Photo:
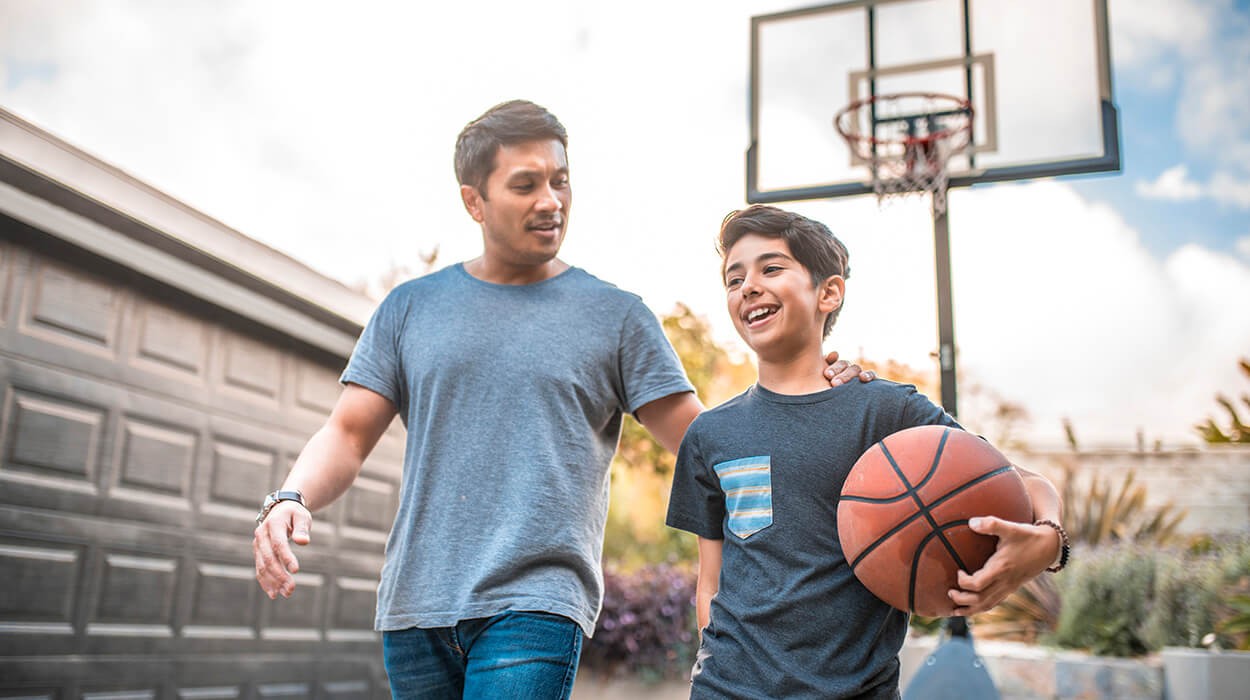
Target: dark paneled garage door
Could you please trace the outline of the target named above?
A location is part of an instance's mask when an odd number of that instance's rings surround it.
[[[377,636],[370,630],[384,538],[394,512],[402,443],[393,429],[347,496],[316,519],[312,547],[303,551],[297,591],[289,600],[268,601],[255,582],[250,547],[253,519],[260,497],[279,484],[306,439],[319,426],[338,394],[337,373],[345,358],[332,357],[215,311],[211,305],[161,288],[98,261],[44,246],[38,236],[8,218],[0,222],[0,421],[0,697],[125,699],[358,698],[387,696]]]

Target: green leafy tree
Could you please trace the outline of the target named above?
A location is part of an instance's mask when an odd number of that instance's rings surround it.
[[[1243,423],[1238,413],[1238,409],[1232,400],[1222,394],[1217,394],[1216,400],[1229,415],[1230,425],[1226,431],[1219,426],[1211,417],[1203,424],[1197,425],[1196,429],[1207,443],[1214,444],[1250,444],[1250,427]],[[1243,374],[1250,378],[1250,361],[1243,359],[1238,362]],[[1243,393],[1240,397],[1240,402],[1250,409],[1250,394]]]

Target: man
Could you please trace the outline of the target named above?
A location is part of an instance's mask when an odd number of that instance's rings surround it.
[[[309,543],[310,511],[325,507],[346,490],[397,411],[408,429],[399,510],[386,547],[375,626],[382,631],[386,666],[394,697],[492,697],[565,698],[570,692],[584,634],[590,635],[602,600],[601,548],[608,504],[608,471],[625,410],[633,413],[664,447],[675,453],[688,426],[703,408],[654,316],[640,299],[557,259],[571,206],[566,132],[552,114],[528,101],[501,103],[464,128],[457,141],[455,163],[464,206],[483,231],[483,255],[401,285],[382,302],[362,335],[342,378],[345,388],[325,425],[311,438],[280,490],[265,500],[254,541],[258,581],[270,597],[291,594],[298,563],[286,542]],[[490,360],[500,346],[510,348],[509,373]],[[853,366],[830,380],[838,384],[859,373]]]

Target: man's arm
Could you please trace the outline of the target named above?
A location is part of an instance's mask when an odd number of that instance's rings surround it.
[[[704,410],[704,406],[693,392],[682,392],[657,399],[645,404],[636,411],[637,419],[664,448],[676,454],[687,429],[696,416]],[[829,365],[825,373],[833,387],[857,377],[864,383],[876,378],[875,372],[862,370],[858,365],[837,359],[838,354],[835,350],[825,358]]]
[[[698,544],[699,562],[696,589],[696,608],[697,622],[701,639],[702,631],[708,624],[710,620],[710,601],[718,591],[722,557],[723,540],[698,537]]]
[[[1017,589],[1040,574],[1055,562],[1060,552],[1061,540],[1057,531],[1049,526],[1010,522],[994,517],[982,517],[969,520],[969,527],[976,532],[999,538],[995,552],[980,570],[970,573],[960,571],[957,576],[957,587],[948,594],[957,607],[952,614],[968,616],[991,609]],[[1044,520],[1062,523],[1062,502],[1057,490],[1044,476],[1017,466],[1033,505],[1033,522]]]
[[[327,506],[346,491],[359,473],[364,461],[396,415],[396,408],[390,400],[370,390],[354,384],[347,384],[326,423],[310,438],[283,484],[282,489],[302,491],[308,510],[291,500],[277,503],[255,530],[253,544],[257,577],[262,588],[271,599],[278,595],[289,596],[295,587],[292,574],[299,570],[298,561],[288,543],[288,538],[301,546],[310,542],[311,511]]]

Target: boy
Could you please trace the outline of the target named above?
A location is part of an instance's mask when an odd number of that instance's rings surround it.
[[[759,382],[741,395],[695,418],[680,446],[667,523],[698,535],[700,556],[696,600],[702,642],[692,676],[692,698],[898,698],[898,654],[907,630],[907,614],[885,605],[858,582],[839,549],[836,513],[840,489],[852,465],[872,444],[900,429],[927,424],[958,426],[953,419],[912,387],[884,381],[830,388],[822,382],[822,346],[842,306],[848,272],[846,248],[819,222],[768,206],[754,206],[726,217],[719,238],[729,313],[742,339],[758,354]],[[959,590],[951,591],[951,614],[971,614],[988,608],[1053,563],[1060,551],[1060,500],[1053,486],[1041,476],[1020,469],[1033,502],[1035,519],[1057,523],[1028,525],[987,518],[974,518],[973,530],[1000,537],[996,553],[978,573],[959,575]]]

